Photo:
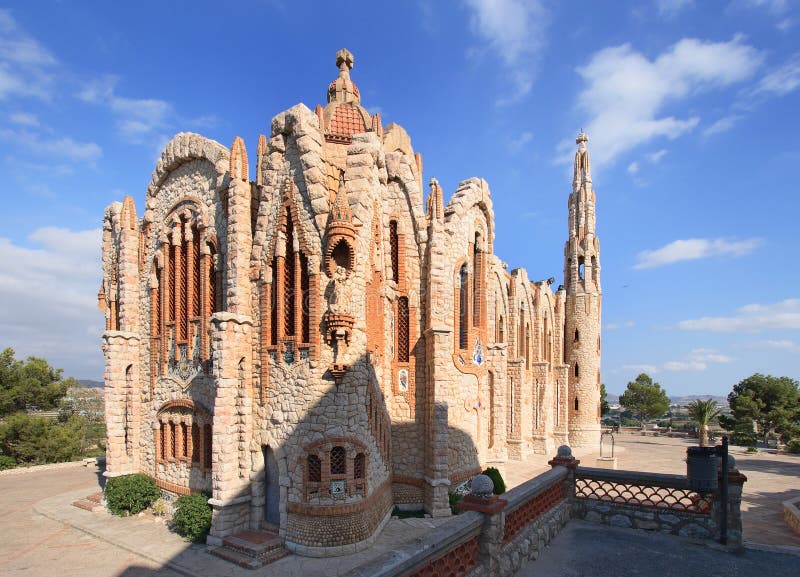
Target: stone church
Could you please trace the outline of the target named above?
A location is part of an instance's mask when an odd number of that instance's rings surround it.
[[[103,232],[103,283],[97,298],[107,320],[103,340],[107,426],[107,476],[144,472],[169,493],[209,492],[213,515],[210,544],[241,531],[267,527],[278,532],[290,550],[307,555],[329,555],[366,548],[389,517],[393,506],[422,509],[434,516],[449,515],[448,492],[486,466],[507,467],[533,453],[551,453],[559,444],[582,445],[599,443],[601,287],[598,239],[595,235],[595,205],[585,133],[578,135],[564,258],[564,284],[553,291],[554,279],[536,280],[521,268],[511,270],[494,254],[495,225],[490,186],[478,177],[462,181],[446,204],[441,186],[431,177],[425,194],[422,159],[403,128],[367,111],[350,76],[354,57],[343,49],[335,56],[339,74],[327,88],[327,104],[312,111],[301,103],[273,117],[268,135],[259,135],[253,171],[241,137],[229,148],[196,134],[180,133],[167,144],[152,174],[141,219],[130,196],[106,208]]]

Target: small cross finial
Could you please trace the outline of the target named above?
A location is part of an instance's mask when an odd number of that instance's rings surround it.
[[[589,139],[588,137],[584,132],[582,128],[576,139],[576,144],[586,143]]]
[[[336,57],[336,66],[341,70],[349,70],[353,68],[354,61],[354,57],[350,51],[344,48],[337,52]]]

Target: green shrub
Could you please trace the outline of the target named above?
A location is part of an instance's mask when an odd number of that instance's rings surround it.
[[[800,439],[795,439],[788,442],[786,447],[788,452],[795,454],[800,454]]]
[[[172,526],[179,534],[196,543],[203,543],[211,527],[212,513],[211,507],[208,503],[209,495],[201,493],[180,496],[175,503],[175,511],[172,522]]]
[[[109,478],[106,483],[105,494],[108,508],[113,514],[123,516],[136,514],[142,511],[162,495],[153,478],[143,474],[133,474]]]
[[[5,455],[0,455],[0,470],[3,470],[15,468],[17,464],[15,459],[13,457]]]
[[[758,453],[758,449],[754,446],[748,446],[746,450],[747,453]]]
[[[455,506],[463,497],[461,493],[449,492],[448,495],[450,508],[453,515],[458,515],[461,511]]]
[[[502,477],[498,469],[490,467],[485,470],[481,473],[488,476],[492,479],[494,486],[493,494],[500,495],[506,492],[506,486]]]

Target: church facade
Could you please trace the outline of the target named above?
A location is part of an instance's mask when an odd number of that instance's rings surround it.
[[[448,202],[435,178],[424,189],[422,159],[403,128],[368,113],[350,76],[354,57],[344,49],[337,54],[338,77],[328,87],[327,104],[312,111],[301,103],[276,116],[257,147],[253,182],[243,139],[237,137],[230,148],[196,134],[180,133],[166,146],[152,176],[141,219],[130,196],[106,208],[103,238],[103,282],[98,298],[108,329],[103,335],[107,429],[107,475],[145,472],[172,494],[208,491],[213,512],[211,544],[239,531],[268,527],[278,530],[290,549],[306,555],[331,555],[368,546],[396,505],[422,509],[434,516],[450,515],[448,492],[487,466],[505,467],[533,453],[551,453],[559,444],[584,445],[600,442],[600,265],[587,137],[578,135],[564,258],[564,284],[554,291],[553,280],[533,280],[524,269],[510,270],[494,253],[495,222],[489,185],[479,177],[462,181]]]

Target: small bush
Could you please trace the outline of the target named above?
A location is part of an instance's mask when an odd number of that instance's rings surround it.
[[[498,469],[490,467],[485,470],[481,473],[488,476],[492,479],[494,486],[493,494],[500,495],[506,492],[506,486],[502,477]]]
[[[173,528],[181,535],[195,543],[200,543],[204,542],[211,526],[212,510],[208,503],[209,495],[201,493],[180,496],[175,503],[175,511],[172,522]]]
[[[786,448],[789,453],[800,454],[800,439],[795,439],[788,442]]]
[[[747,453],[757,453],[758,451],[758,449],[754,446],[748,446],[746,450]]]
[[[451,492],[448,494],[450,507],[452,515],[458,515],[461,511],[455,506],[464,496],[459,493]]]
[[[3,470],[15,468],[17,465],[16,461],[13,457],[5,455],[0,455],[0,470]]]
[[[123,516],[137,514],[148,507],[162,495],[156,484],[155,480],[145,474],[133,474],[109,478],[106,484],[105,492],[108,508],[113,514]]]
[[[152,512],[155,516],[162,517],[169,517],[171,513],[172,509],[170,502],[163,498],[159,498],[153,502],[150,508]]]

